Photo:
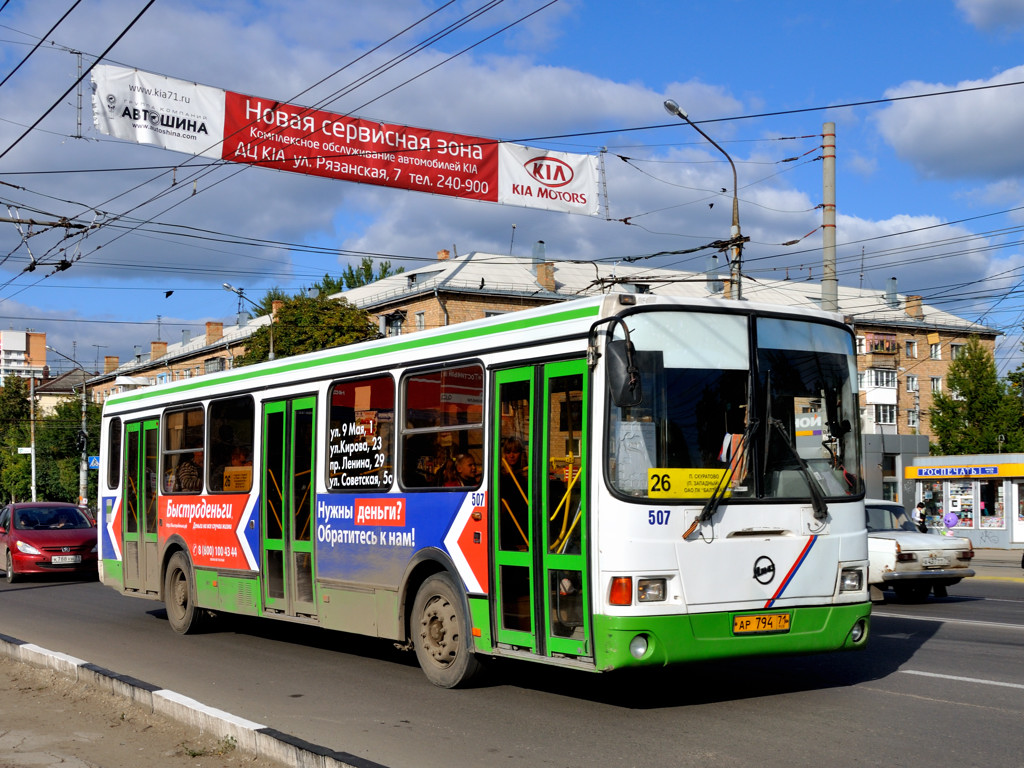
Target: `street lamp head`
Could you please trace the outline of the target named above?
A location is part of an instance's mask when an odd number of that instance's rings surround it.
[[[677,102],[671,99],[669,99],[664,102],[664,107],[668,113],[684,120],[688,120],[688,114],[679,106]]]
[[[222,285],[222,286],[225,290],[237,293],[237,289],[230,284],[226,282],[225,281]]]

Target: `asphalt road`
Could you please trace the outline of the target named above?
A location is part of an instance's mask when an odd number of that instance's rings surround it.
[[[303,739],[396,768],[482,766],[620,766],[759,765],[951,765],[1020,766],[1024,748],[1024,585],[1018,559],[993,578],[976,578],[951,588],[948,598],[916,605],[886,603],[875,606],[871,641],[865,652],[790,658],[737,660],[625,675],[591,675],[526,664],[496,664],[488,685],[465,691],[440,690],[426,683],[411,654],[396,651],[390,643],[273,622],[231,619],[205,635],[182,637],[170,631],[160,604],[124,597],[96,583],[32,582],[0,586],[0,632],[116,670]]]

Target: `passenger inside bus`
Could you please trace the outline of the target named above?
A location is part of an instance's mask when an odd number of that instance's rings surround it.
[[[202,450],[189,454],[184,454],[174,470],[174,491],[187,492],[194,492],[202,489],[202,476],[203,454]]]
[[[499,520],[499,534],[502,549],[525,550],[529,547],[529,514],[527,466],[524,441],[515,436],[509,436],[501,440],[499,496],[500,501]]]
[[[461,487],[474,486],[478,483],[477,468],[476,462],[472,456],[468,454],[459,454],[451,463],[451,476],[445,479],[444,487]]]

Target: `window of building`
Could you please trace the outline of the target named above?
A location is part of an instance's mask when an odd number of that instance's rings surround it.
[[[395,313],[387,316],[387,336],[400,336],[402,333],[405,320],[405,312],[396,312]]]
[[[899,348],[895,334],[881,333],[871,333],[865,335],[867,348],[867,351],[876,354],[895,354]]]
[[[896,388],[897,384],[897,375],[895,370],[879,369],[874,369],[874,386],[888,388]]]
[[[907,358],[916,359],[918,354],[917,341],[915,340],[905,340],[905,355]]]
[[[255,410],[253,398],[248,395],[215,401],[209,404],[208,419],[209,472],[208,486],[211,491],[246,493],[252,488],[252,470],[254,443],[254,419]]]
[[[957,360],[964,354],[965,346],[964,344],[950,344],[950,360]]]
[[[416,327],[419,332],[425,330],[425,311],[420,311],[415,313]]]
[[[866,372],[859,371],[857,375],[857,383],[859,391],[865,391],[866,376]]]
[[[941,343],[934,343],[930,345],[930,359],[935,360],[941,360]]]
[[[919,391],[919,383],[917,375],[907,375],[905,379],[906,383],[906,392],[915,392]]]
[[[221,357],[217,357],[215,358],[210,358],[204,361],[204,372],[207,374],[218,372],[225,370],[225,359]]]
[[[861,355],[865,354],[866,348],[866,341],[864,336],[856,336],[856,354]]]
[[[204,412],[201,406],[165,413],[163,427],[163,491],[167,493],[201,493],[203,485],[204,441]]]
[[[407,376],[402,383],[404,409],[400,423],[401,435],[401,482],[405,488],[440,486],[467,488],[478,487],[480,480],[478,470],[482,465],[483,439],[483,396],[484,374],[480,365],[466,365],[459,367],[417,373]]]
[[[911,428],[917,428],[919,425],[919,411],[916,409],[907,410],[907,426]]]
[[[875,406],[875,420],[876,424],[896,424],[896,405],[880,404]]]
[[[931,377],[931,391],[934,395],[942,392],[942,377]]]
[[[392,376],[384,375],[375,378],[338,382],[332,385],[330,392],[328,443],[325,464],[327,471],[327,486],[329,490],[355,492],[373,489],[390,489],[394,480],[393,442],[395,391]]]

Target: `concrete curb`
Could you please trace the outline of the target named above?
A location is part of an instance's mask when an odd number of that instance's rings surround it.
[[[296,768],[387,768],[381,764],[347,753],[331,750],[257,723],[205,705],[179,693],[158,687],[132,677],[119,674],[64,653],[50,650],[0,633],[0,652],[16,661],[51,670],[63,676],[127,699],[147,710],[170,718],[222,739],[231,737],[240,751],[263,758],[271,759]]]

